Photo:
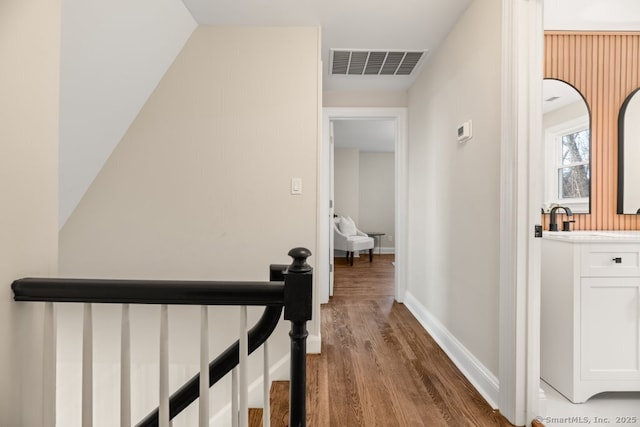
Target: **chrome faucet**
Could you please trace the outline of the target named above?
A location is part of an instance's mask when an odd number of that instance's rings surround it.
[[[550,214],[550,218],[549,231],[558,231],[558,226],[556,222],[556,211],[559,209],[563,209],[565,212],[567,216],[572,216],[573,214],[571,210],[567,207],[559,206],[555,206],[551,209]]]

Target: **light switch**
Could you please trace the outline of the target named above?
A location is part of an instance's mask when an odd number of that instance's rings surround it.
[[[301,195],[302,193],[302,180],[303,179],[295,177],[291,179],[291,194],[294,195]]]

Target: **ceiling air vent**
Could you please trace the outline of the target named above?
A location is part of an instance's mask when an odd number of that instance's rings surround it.
[[[411,75],[426,51],[376,51],[354,50],[335,50],[331,49],[331,74],[336,75],[399,75],[406,76]]]

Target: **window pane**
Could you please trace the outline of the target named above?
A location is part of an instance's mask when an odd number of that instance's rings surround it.
[[[578,198],[582,198],[589,197],[590,187],[589,165],[577,165],[579,166],[568,167],[559,169],[559,199]]]
[[[562,138],[562,165],[566,165],[585,162],[589,162],[589,130],[587,129],[581,131],[565,135]]]

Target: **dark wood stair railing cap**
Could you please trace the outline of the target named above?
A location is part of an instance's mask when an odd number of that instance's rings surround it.
[[[289,256],[293,257],[293,262],[288,268],[284,280],[285,284],[284,289],[284,319],[292,321],[306,321],[311,320],[312,310],[312,276],[313,268],[306,263],[306,259],[312,254],[309,249],[299,247],[289,251]]]
[[[288,271],[294,273],[303,273],[312,271],[312,267],[306,263],[306,259],[312,255],[310,250],[306,248],[302,247],[297,247],[292,249],[288,253],[288,255],[293,258],[293,261],[289,267]]]

